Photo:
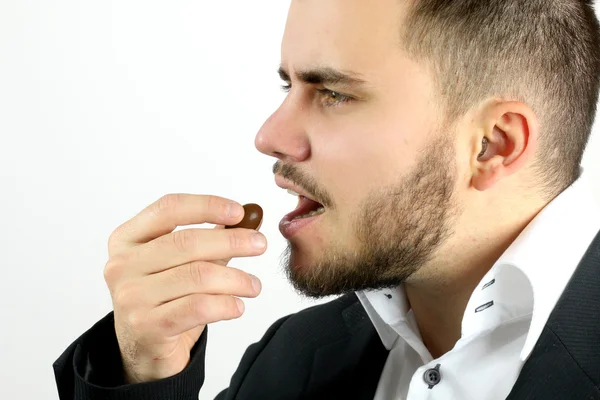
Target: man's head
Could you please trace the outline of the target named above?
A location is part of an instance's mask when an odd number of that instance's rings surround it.
[[[273,172],[299,187],[325,207],[325,211],[292,235],[283,260],[292,283],[305,294],[319,296],[363,289],[393,286],[410,279],[443,279],[443,257],[462,258],[478,239],[489,237],[496,228],[519,221],[519,213],[549,201],[575,180],[595,113],[600,73],[600,44],[598,26],[590,2],[570,0],[417,0],[292,0],[283,41],[280,74],[291,90],[282,105],[265,123],[255,139],[260,152],[279,158]]]

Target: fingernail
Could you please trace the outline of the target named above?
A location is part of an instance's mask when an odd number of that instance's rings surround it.
[[[243,301],[238,298],[235,298],[237,304],[238,310],[239,308],[240,313],[243,313],[245,308]]]
[[[261,289],[261,283],[260,281],[255,275],[249,274],[251,278],[253,288],[256,293],[260,293]]]
[[[244,211],[242,206],[236,203],[228,203],[227,214],[230,217],[237,217],[242,215]]]
[[[261,233],[255,232],[252,234],[252,245],[257,249],[262,249],[266,247],[266,239]]]

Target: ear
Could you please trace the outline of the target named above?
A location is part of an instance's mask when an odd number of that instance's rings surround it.
[[[538,120],[532,109],[524,103],[515,101],[500,101],[496,100],[485,105],[476,119],[476,126],[475,145],[473,149],[472,174],[472,184],[477,190],[484,191],[495,185],[499,180],[520,170],[534,156],[539,131]]]

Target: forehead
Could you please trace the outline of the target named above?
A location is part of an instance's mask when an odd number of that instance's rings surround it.
[[[282,65],[287,69],[301,69],[325,66],[343,70],[350,70],[366,74],[385,66],[392,58],[400,56],[399,35],[403,15],[405,11],[401,0],[292,0],[282,44]]]

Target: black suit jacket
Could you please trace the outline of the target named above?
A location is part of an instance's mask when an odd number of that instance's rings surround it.
[[[272,325],[259,342],[249,346],[230,382],[230,386],[217,396],[218,400],[247,399],[345,399],[372,400],[388,354],[364,309],[354,294],[347,294],[329,303],[312,307],[279,320]],[[512,400],[569,400],[600,399],[600,231],[580,263],[553,311],[541,335],[507,399]],[[163,380],[141,384],[123,385],[121,360],[115,335],[113,316],[111,312],[67,348],[54,364],[55,375],[61,400],[81,399],[92,400],[130,400],[147,399],[196,400],[204,380],[204,356],[208,334],[206,329],[193,349],[191,363],[179,374]]]

